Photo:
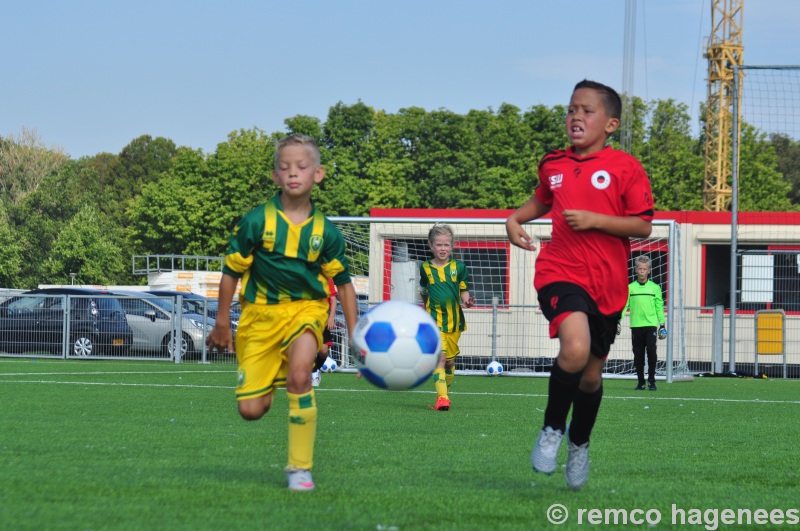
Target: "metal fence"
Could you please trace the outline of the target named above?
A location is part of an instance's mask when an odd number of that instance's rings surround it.
[[[205,312],[174,311],[183,306],[181,298],[100,294],[86,295],[32,294],[7,293],[0,305],[0,356],[75,359],[127,359],[183,362],[188,360],[204,362],[233,357],[208,350],[204,342],[215,321]]]
[[[170,312],[164,308],[181,307],[181,301],[170,297],[57,295],[47,297],[0,291],[0,357],[79,359],[115,359],[202,363],[237,364],[234,354],[209,350],[204,342],[215,321],[205,312]],[[467,310],[468,328],[461,340],[462,353],[457,359],[457,370],[468,373],[484,372],[489,361],[501,361],[507,375],[534,376],[548,373],[558,349],[557,342],[549,338],[546,321],[538,305]],[[666,341],[659,341],[657,375],[669,381],[695,375],[729,375],[729,320],[722,306],[710,307],[683,307]],[[781,356],[759,354],[756,315],[739,314],[739,335],[749,330],[751,335],[738,339],[734,375],[800,378],[800,316],[785,316]],[[630,330],[626,316],[606,363],[606,377],[635,378]],[[354,370],[343,320],[338,319],[331,354],[344,370]]]

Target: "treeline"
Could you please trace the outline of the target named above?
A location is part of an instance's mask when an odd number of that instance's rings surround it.
[[[132,254],[221,255],[225,250],[228,233],[239,216],[274,193],[271,173],[275,140],[290,133],[308,134],[318,139],[328,175],[315,192],[315,203],[329,216],[367,216],[371,207],[513,209],[529,198],[537,183],[536,164],[548,150],[568,145],[564,128],[565,106],[535,106],[525,111],[511,105],[459,114],[445,110],[403,109],[392,115],[361,103],[332,106],[325,121],[307,115],[285,119],[286,131],[269,134],[256,128],[234,132],[212,153],[176,145],[170,139],[145,136],[135,139],[117,155],[104,153],[75,160],[45,146],[31,132],[0,139],[0,287],[30,288],[42,283],[70,283],[70,273],[77,273],[76,282],[87,284],[137,284],[147,280],[130,274]],[[704,173],[704,138],[692,136],[687,105],[670,100],[647,102],[634,98],[631,125],[632,151],[642,162],[651,179],[658,210],[701,210]],[[741,142],[740,205],[742,211],[795,211],[800,198],[800,142],[781,135],[768,136],[745,124]]]

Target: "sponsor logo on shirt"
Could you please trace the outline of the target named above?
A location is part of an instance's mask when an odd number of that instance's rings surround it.
[[[551,189],[560,187],[562,185],[563,179],[563,174],[556,174],[558,175],[553,175],[548,177],[549,184]]]

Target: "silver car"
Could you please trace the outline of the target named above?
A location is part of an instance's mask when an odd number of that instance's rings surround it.
[[[146,352],[169,356],[174,359],[176,341],[172,339],[176,316],[174,312],[175,306],[173,299],[134,291],[113,291],[125,313],[128,324],[133,331],[133,342],[131,350],[135,352]],[[182,358],[189,354],[202,352],[206,337],[215,324],[214,320],[206,316],[183,310],[180,315],[181,331],[180,353]]]

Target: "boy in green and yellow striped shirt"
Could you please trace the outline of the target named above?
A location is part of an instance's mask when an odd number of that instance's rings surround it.
[[[461,334],[466,328],[462,305],[468,308],[474,305],[475,300],[469,293],[467,265],[451,256],[454,242],[454,233],[449,225],[437,224],[429,230],[428,241],[434,257],[420,264],[420,290],[426,309],[436,322],[441,332],[442,350],[439,363],[433,374],[437,398],[434,408],[439,411],[446,411],[450,409],[451,402],[448,393],[448,389],[454,377],[455,359],[460,352],[458,343]]]
[[[215,326],[207,340],[209,346],[234,351],[229,319],[229,307],[241,280],[239,296],[242,310],[237,330],[235,351],[238,363],[238,380],[235,392],[240,415],[247,420],[257,420],[270,410],[276,387],[286,386],[288,403],[288,464],[286,468],[289,489],[297,491],[311,490],[315,487],[311,475],[316,430],[317,406],[311,380],[311,373],[328,319],[329,278],[337,287],[350,336],[357,320],[356,297],[351,281],[343,237],[338,230],[311,202],[312,186],[321,182],[325,174],[317,144],[309,136],[291,135],[280,141],[276,149],[273,180],[280,190],[272,199],[245,214],[233,229],[223,267],[219,293],[219,309]]]

